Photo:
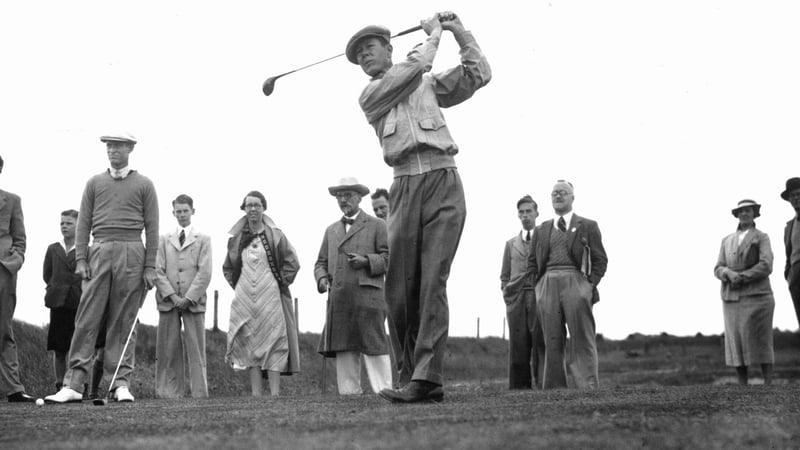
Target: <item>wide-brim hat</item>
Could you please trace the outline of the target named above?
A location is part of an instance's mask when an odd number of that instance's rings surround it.
[[[362,40],[369,37],[374,37],[382,39],[385,43],[389,43],[391,38],[391,34],[389,29],[383,26],[377,25],[370,25],[360,30],[351,37],[347,44],[345,52],[347,59],[354,64],[358,64],[357,58],[355,53],[358,43]]]
[[[115,132],[117,133],[112,133],[104,135],[100,137],[101,142],[115,141],[122,142],[128,142],[134,144],[138,143],[137,142],[136,138],[131,134],[127,132]]]
[[[355,177],[345,177],[340,180],[338,185],[329,187],[328,189],[330,194],[334,196],[341,191],[350,190],[356,192],[363,197],[367,195],[370,191],[368,187],[364,185],[359,183]]]
[[[738,218],[738,214],[740,210],[749,207],[753,208],[754,212],[754,218],[760,217],[760,209],[761,205],[752,200],[748,199],[744,199],[739,202],[736,207],[731,210],[733,216]]]
[[[786,182],[786,186],[785,190],[780,194],[783,199],[788,201],[789,195],[794,190],[800,189],[800,178],[796,177],[792,177],[794,178],[789,178]]]

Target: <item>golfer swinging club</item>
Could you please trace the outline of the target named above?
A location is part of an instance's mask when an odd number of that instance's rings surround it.
[[[443,12],[420,22],[428,37],[426,42],[414,48],[403,62],[393,65],[389,30],[381,26],[371,25],[357,32],[348,42],[345,53],[349,61],[360,66],[371,79],[358,100],[369,122],[374,128],[382,147],[385,162],[393,168],[394,178],[390,193],[391,203],[388,223],[389,259],[385,296],[388,307],[391,332],[396,334],[402,348],[399,389],[384,389],[379,394],[388,401],[406,403],[443,400],[443,366],[449,322],[446,282],[465,222],[466,208],[463,189],[454,158],[458,148],[450,134],[440,108],[456,105],[469,98],[492,78],[490,68],[474,38],[453,12]],[[429,74],[443,31],[450,31],[460,46],[461,65],[437,74]]]

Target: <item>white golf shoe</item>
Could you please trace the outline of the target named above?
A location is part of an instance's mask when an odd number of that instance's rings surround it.
[[[81,393],[74,390],[68,387],[62,387],[56,394],[50,395],[44,398],[45,403],[53,404],[74,403],[81,402],[83,397]]]
[[[127,386],[119,386],[115,391],[114,395],[117,402],[134,402],[134,397],[130,392]]]

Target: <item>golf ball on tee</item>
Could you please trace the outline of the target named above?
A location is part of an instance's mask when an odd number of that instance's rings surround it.
[[[36,405],[41,407],[42,406],[45,404],[44,400],[42,398],[38,398],[35,403]]]

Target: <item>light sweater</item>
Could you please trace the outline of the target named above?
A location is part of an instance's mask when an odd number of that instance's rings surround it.
[[[158,225],[159,217],[158,202],[154,185],[150,179],[132,170],[126,178],[116,180],[106,171],[94,176],[87,182],[81,202],[76,232],[76,260],[87,260],[90,231],[95,242],[110,241],[141,241],[141,232],[145,228],[145,267],[155,268],[155,263],[159,236]]]

